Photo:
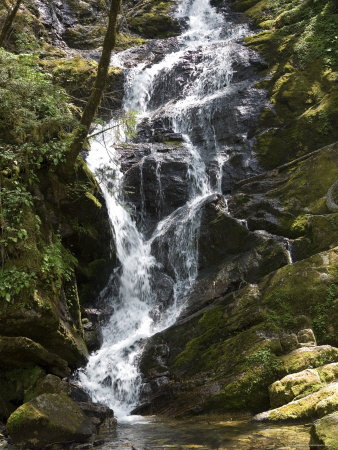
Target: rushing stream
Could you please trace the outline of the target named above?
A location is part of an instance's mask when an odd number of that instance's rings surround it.
[[[222,194],[223,167],[229,158],[228,147],[221,132],[222,125],[215,126],[217,118],[225,114],[229,115],[230,128],[236,129],[236,117],[231,115],[231,110],[222,111],[222,105],[233,98],[238,90],[245,90],[250,81],[239,80],[235,87],[231,84],[235,73],[233,64],[241,39],[250,32],[246,25],[233,23],[227,20],[227,16],[211,6],[208,0],[181,0],[176,15],[187,20],[186,30],[178,39],[178,49],[167,54],[160,62],[149,65],[143,62],[128,70],[125,85],[124,111],[139,111],[138,123],[149,123],[160,118],[172,132],[183,136],[189,188],[186,202],[167,215],[163,214],[162,169],[160,157],[156,153],[156,145],[152,150],[156,163],[156,173],[158,190],[156,201],[158,219],[154,226],[146,232],[147,213],[145,206],[142,172],[143,159],[139,164],[141,176],[140,186],[141,212],[137,214],[124,202],[124,174],[121,167],[121,154],[116,150],[117,142],[116,133],[107,130],[99,140],[93,141],[87,163],[100,181],[107,205],[114,235],[116,251],[120,266],[111,277],[111,284],[118,282],[118,290],[107,287],[102,296],[111,296],[110,301],[114,309],[111,319],[103,330],[104,341],[101,349],[90,356],[88,365],[79,375],[82,383],[90,393],[94,401],[102,402],[113,408],[120,422],[131,420],[129,414],[138,403],[142,382],[137,364],[146,339],[174,323],[184,305],[184,297],[196,279],[198,268],[198,251],[197,244],[202,206],[215,194]],[[164,306],[158,305],[158,294],[154,280],[160,271],[164,272],[164,265],[173,280],[171,301]],[[187,61],[189,65],[183,80],[176,74]],[[249,170],[252,164],[250,151],[242,162]],[[237,129],[244,147],[249,147],[245,133]],[[128,141],[122,130],[119,134],[119,142]],[[238,114],[242,114],[243,104],[236,109]]]

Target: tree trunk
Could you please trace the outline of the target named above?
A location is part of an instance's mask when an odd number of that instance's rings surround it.
[[[79,127],[75,130],[74,135],[67,158],[66,162],[66,166],[70,167],[74,164],[77,157],[82,150],[85,141],[90,130],[90,126],[94,119],[102,98],[105,87],[107,77],[110,63],[111,53],[115,45],[116,37],[117,17],[121,7],[121,0],[111,0],[111,4],[109,14],[109,22],[104,41],[103,48],[98,67],[96,79],[89,99],[83,111]]]
[[[14,19],[21,4],[23,0],[17,0],[15,6],[8,13],[2,28],[0,35],[0,47],[2,47],[5,45],[7,38],[12,26]]]

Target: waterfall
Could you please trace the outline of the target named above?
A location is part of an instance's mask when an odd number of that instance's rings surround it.
[[[244,25],[227,23],[223,15],[210,5],[209,0],[182,0],[176,13],[178,17],[188,18],[188,28],[179,38],[179,49],[165,56],[161,61],[150,66],[142,63],[129,70],[125,86],[124,111],[139,111],[139,122],[156,117],[163,117],[175,132],[182,134],[188,157],[189,200],[185,204],[158,222],[150,237],[143,234],[130,209],[125,205],[123,195],[123,175],[120,165],[120,158],[114,147],[116,135],[107,131],[99,140],[92,143],[87,162],[100,183],[105,197],[114,235],[116,252],[120,265],[118,273],[112,274],[112,279],[118,277],[119,291],[110,298],[114,311],[108,324],[103,328],[103,347],[90,356],[88,364],[79,374],[80,380],[95,401],[104,403],[113,408],[119,420],[124,420],[137,404],[142,381],[138,368],[138,361],[146,339],[174,323],[184,305],[184,297],[196,279],[198,268],[198,239],[202,207],[211,195],[221,192],[222,169],[229,156],[226,148],[219,147],[217,134],[213,126],[214,100],[228,94],[233,74],[231,45],[249,32]],[[193,68],[176,98],[170,100],[158,95],[158,84],[175,77],[175,69],[188,57],[195,58]],[[172,301],[158,312],[157,297],[153,282],[159,271],[163,270],[164,258],[174,281]],[[156,202],[161,209],[163,201],[161,182],[162,170],[161,164],[157,162],[156,171],[158,194]],[[141,202],[142,222],[146,219],[143,170],[143,159],[140,164]],[[203,132],[203,139],[196,143],[196,121]],[[217,170],[213,181],[206,167],[211,165]]]

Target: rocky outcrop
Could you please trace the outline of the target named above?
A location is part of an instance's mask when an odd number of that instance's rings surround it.
[[[265,412],[259,414],[254,417],[254,420],[259,421],[280,422],[294,420],[301,420],[322,417],[337,410],[338,406],[338,397],[337,393],[338,383],[332,383],[322,388],[316,392],[300,399],[294,401],[275,409]]]
[[[269,388],[270,402],[273,409],[256,415],[252,420],[260,422],[274,422],[297,421],[322,417],[336,411],[338,407],[337,383],[338,377],[338,349],[330,346],[314,346],[301,348],[281,357],[282,363],[281,372],[286,371],[292,372],[290,374],[272,384]],[[328,362],[333,360],[335,362],[321,366],[322,362]],[[296,371],[303,367],[308,367],[308,369],[298,372]],[[293,363],[285,365],[285,360]]]
[[[210,411],[259,410],[269,405],[268,386],[284,375],[308,368],[310,364],[314,367],[337,361],[337,349],[326,345],[314,347],[313,334],[309,331],[309,323],[316,325],[325,318],[326,330],[320,339],[327,338],[331,329],[334,337],[335,304],[328,301],[327,310],[318,311],[316,306],[323,297],[328,296],[330,287],[333,282],[337,249],[319,254],[291,265],[287,265],[261,278],[259,282],[226,294],[227,282],[223,284],[220,279],[214,287],[209,281],[197,296],[190,298],[190,305],[176,325],[154,336],[147,345],[141,361],[141,367],[146,382],[143,393],[144,405],[139,411],[150,413],[156,412],[177,415]],[[296,346],[306,345],[289,353],[291,346],[285,346],[289,334]]]

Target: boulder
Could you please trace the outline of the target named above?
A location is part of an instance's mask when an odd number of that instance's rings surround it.
[[[282,371],[286,374],[295,373],[307,368],[311,367],[315,368],[329,363],[338,361],[338,349],[329,345],[321,345],[323,346],[309,347],[302,347],[293,351],[290,353],[281,357],[281,359],[283,366]]]
[[[253,421],[264,422],[280,422],[294,420],[304,420],[314,418],[319,418],[338,410],[338,381],[325,386],[316,392],[309,395],[298,400],[293,401],[281,407],[258,414],[254,416]]]
[[[296,334],[292,333],[291,334],[287,334],[283,335],[280,339],[281,345],[284,352],[289,352],[296,349],[299,345],[298,340]]]
[[[24,404],[14,411],[9,418],[7,424],[7,430],[11,438],[16,445],[26,448],[45,448],[53,443],[84,442],[92,435],[92,424],[77,404],[64,394],[43,394]]]
[[[311,435],[310,448],[314,447],[316,448],[319,446],[325,449],[334,449],[338,448],[338,411],[316,420],[312,426],[311,431]]]
[[[97,434],[99,432],[101,425],[107,428],[111,428],[116,426],[117,421],[114,417],[114,411],[107,406],[99,403],[85,402],[77,402],[77,404],[86,416],[91,419],[92,424],[95,426]]]
[[[322,386],[321,380],[317,371],[313,369],[307,369],[298,373],[288,375],[272,384],[269,388],[270,403],[272,408],[276,408],[285,404],[293,400],[299,396],[303,396],[312,391],[320,389]]]
[[[297,335],[298,341],[300,346],[314,346],[318,343],[316,343],[316,339],[315,337],[312,329],[303,329],[299,331]]]
[[[49,393],[54,394],[58,394],[62,393],[69,396],[71,388],[67,382],[63,381],[58,377],[52,374],[49,374],[44,377],[38,380],[34,388],[29,390],[25,394],[25,402],[26,402],[40,395]]]

